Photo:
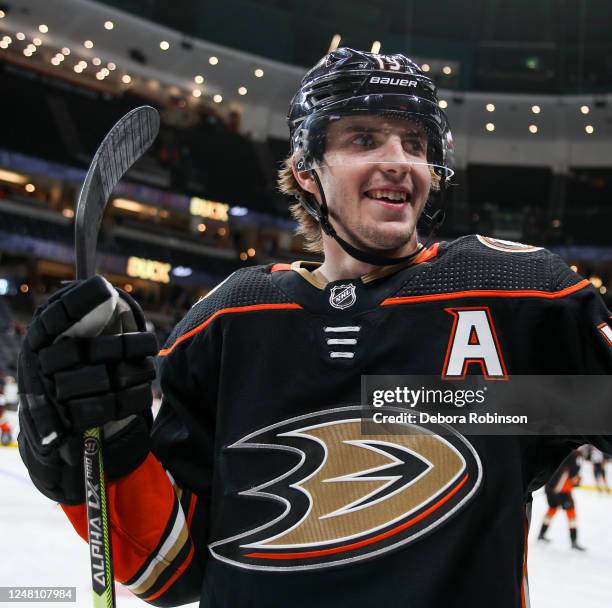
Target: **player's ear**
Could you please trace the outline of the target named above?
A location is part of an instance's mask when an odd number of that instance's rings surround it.
[[[300,171],[298,168],[298,164],[299,158],[293,157],[291,164],[292,172],[295,179],[299,185],[303,190],[312,194],[318,196],[318,189],[310,171]]]

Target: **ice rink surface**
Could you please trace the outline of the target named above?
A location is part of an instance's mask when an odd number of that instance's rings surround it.
[[[4,547],[0,577],[0,586],[68,586],[77,588],[77,603],[53,603],[52,606],[90,607],[89,564],[87,545],[76,535],[59,507],[38,493],[33,486],[15,448],[0,448],[0,530]],[[578,489],[574,492],[579,529],[578,541],[588,549],[583,553],[571,551],[566,516],[561,510],[555,517],[548,533],[551,542],[547,544],[535,540],[546,508],[545,496],[540,490],[534,501],[528,560],[532,608],[609,608],[612,604],[612,494],[602,495],[592,490]],[[148,605],[134,597],[118,585],[116,589],[118,606],[129,608]],[[591,466],[588,462],[582,469],[583,484],[592,484]],[[43,604],[19,602],[13,605],[21,607],[39,607]]]

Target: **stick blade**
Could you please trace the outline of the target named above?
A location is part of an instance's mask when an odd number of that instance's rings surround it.
[[[77,201],[75,224],[75,241],[77,278],[86,278],[95,274],[95,255],[98,231],[109,196],[127,170],[141,157],[154,141],[158,133],[160,124],[159,113],[151,106],[141,106],[130,111],[117,122],[108,133],[97,150],[91,163]]]

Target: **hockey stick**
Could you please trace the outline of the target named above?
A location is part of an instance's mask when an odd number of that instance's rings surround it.
[[[77,279],[85,279],[94,275],[98,234],[102,218],[109,196],[126,171],[140,158],[153,142],[159,130],[159,113],[151,106],[142,106],[131,111],[121,118],[107,134],[95,154],[87,173],[77,201],[75,224],[75,254]],[[102,434],[100,428],[92,428],[84,432],[84,478],[86,499],[94,608],[114,608],[116,604],[114,590],[110,532],[106,500],[106,492],[102,451]]]

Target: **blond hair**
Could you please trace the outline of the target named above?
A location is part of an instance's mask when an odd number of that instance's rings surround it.
[[[298,200],[290,205],[290,211],[298,226],[295,232],[305,238],[305,249],[310,252],[319,253],[323,253],[323,246],[322,231],[320,225],[316,219],[306,211],[302,203],[303,198],[314,196],[312,194],[305,191],[299,184],[293,172],[293,156],[289,155],[283,162],[282,166],[278,173],[277,185],[280,192]]]
[[[297,201],[290,205],[290,211],[298,226],[296,230],[297,234],[302,235],[305,239],[305,249],[310,252],[323,253],[323,243],[321,227],[319,223],[303,206],[302,199],[314,196],[302,188],[299,184],[293,172],[293,155],[289,155],[283,162],[282,166],[278,173],[277,186],[279,191],[284,194],[295,198]],[[430,166],[431,180],[431,190],[435,191],[439,191],[442,178],[435,173],[434,169]]]

